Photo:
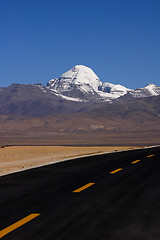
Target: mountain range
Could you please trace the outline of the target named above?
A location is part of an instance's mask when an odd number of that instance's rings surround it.
[[[95,73],[89,68],[81,65],[77,65],[56,79],[51,79],[46,86],[39,83],[26,85],[22,84],[13,84],[8,87],[0,88],[0,145],[7,144],[32,144],[42,144],[64,145],[68,144],[73,145],[108,145],[113,144],[124,145],[128,144],[133,145],[137,144],[141,145],[160,144],[160,87],[153,84],[149,84],[143,88],[140,88],[135,90],[129,89],[121,85],[117,85],[106,82],[101,82]]]
[[[116,85],[111,83],[105,82],[101,82],[97,75],[89,68],[85,66],[81,65],[77,65],[70,70],[63,74],[57,79],[51,79],[45,87],[41,84],[30,84],[26,85],[22,84],[12,84],[10,87],[0,88],[0,115],[13,115],[34,117],[37,116],[44,116],[60,114],[72,113],[76,113],[90,110],[102,106],[106,106],[114,103],[123,102],[127,102],[133,100],[147,97],[158,96],[160,95],[160,87],[153,84],[149,84],[145,87],[134,90],[129,89],[121,85]]]
[[[160,95],[160,87],[153,84],[148,84],[146,87],[134,90],[129,89],[121,85],[116,85],[111,83],[105,82],[101,82],[97,75],[89,68],[85,66],[81,65],[77,65],[70,70],[60,76],[59,78],[50,80],[47,85],[48,89],[52,91],[56,95],[64,99],[71,101],[75,101],[84,102],[88,101],[105,102],[113,102],[114,99],[119,99],[121,96],[122,101],[124,96],[125,96],[124,100],[128,99],[146,97]]]

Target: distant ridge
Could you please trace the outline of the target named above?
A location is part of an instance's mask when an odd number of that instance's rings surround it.
[[[77,65],[71,69],[63,74],[57,79],[52,79],[47,83],[47,87],[39,83],[37,84],[13,84],[8,87],[0,88],[0,115],[11,115],[32,117],[41,116],[47,116],[59,114],[78,113],[100,108],[101,106],[105,106],[105,107],[122,102],[127,102],[133,100],[144,98],[148,98],[148,102],[151,97],[155,97],[160,95],[160,87],[153,84],[149,84],[145,87],[134,90],[129,89],[118,84],[118,85],[106,82],[101,82],[97,75],[93,71],[93,70],[85,66],[81,65]],[[114,107],[116,112],[118,109]]]
[[[117,85],[111,83],[105,82],[101,82],[97,75],[93,71],[93,70],[85,66],[81,65],[77,65],[56,79],[52,79],[48,82],[47,86],[53,93],[61,98],[71,101],[77,101],[81,102],[85,101],[106,102],[111,102],[116,99],[125,100],[129,100],[135,98],[154,96],[160,95],[160,87],[153,84],[148,84],[146,87],[134,90],[129,89],[119,84]]]

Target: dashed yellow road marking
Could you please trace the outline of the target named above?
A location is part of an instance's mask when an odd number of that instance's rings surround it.
[[[39,216],[41,214],[32,214],[28,215],[28,216],[13,224],[0,231],[0,238],[1,238],[14,230],[25,224],[35,218]]]
[[[110,173],[110,174],[114,174],[124,169],[122,168],[120,168],[115,170],[111,172]]]
[[[131,164],[135,164],[139,162],[140,162],[140,160],[136,160],[132,162],[131,163]]]
[[[149,158],[149,157],[153,157],[155,155],[154,154],[146,156]]]
[[[80,192],[86,189],[87,188],[88,188],[96,183],[89,183],[85,185],[80,188],[77,188],[79,189],[72,191],[75,192]]]

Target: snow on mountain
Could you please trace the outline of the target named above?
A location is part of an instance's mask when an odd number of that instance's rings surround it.
[[[61,98],[69,101],[84,102],[92,101],[97,102],[111,102],[114,100],[122,101],[126,101],[131,100],[135,98],[140,98],[160,95],[160,87],[153,84],[149,84],[145,87],[134,90],[129,89],[123,86],[118,84],[114,84],[106,82],[101,82],[97,75],[93,71],[93,70],[88,67],[81,65],[77,65],[71,69],[63,74],[57,79],[52,79],[48,82],[47,87],[52,93]]]
[[[99,86],[98,93],[102,96],[103,94],[104,98],[114,99],[119,98],[119,97],[124,95],[128,92],[132,90],[130,89],[129,89],[123,86],[118,84],[119,85],[112,84],[107,82],[103,82],[101,86]]]
[[[155,96],[160,94],[160,87],[157,86],[153,84],[149,84],[143,88],[140,88],[130,92],[132,96],[137,98],[144,97]]]
[[[98,90],[98,86],[100,85],[100,81],[96,74],[89,68],[81,65],[78,65],[73,68],[60,76],[58,79],[54,79],[50,80],[48,86],[49,86],[56,91],[61,92],[70,91],[73,85],[76,85],[82,88],[82,91],[88,92],[88,86],[90,86],[94,89],[92,90]]]
[[[160,95],[160,87],[157,86],[153,84],[149,84],[143,88],[137,88],[139,89],[129,91],[126,95],[122,96],[119,100],[126,101],[131,100],[137,98],[141,98],[153,96],[157,96]]]
[[[148,94],[150,94],[150,96],[155,96],[160,95],[160,87],[157,86],[153,84],[149,84],[145,87],[143,88],[147,91],[146,92],[148,91]]]
[[[58,95],[63,98],[66,99],[74,101],[91,101],[89,100],[98,101],[110,101],[124,95],[131,90],[124,87],[120,85],[116,85],[109,83],[105,82],[101,82],[97,75],[93,72],[93,70],[85,66],[81,65],[76,65],[75,67],[61,75],[58,79],[52,79],[48,82],[47,86],[54,94]]]

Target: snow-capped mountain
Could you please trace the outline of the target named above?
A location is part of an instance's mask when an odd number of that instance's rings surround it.
[[[140,98],[147,97],[156,96],[160,95],[160,87],[157,86],[153,84],[149,84],[143,88],[137,88],[139,89],[129,91],[126,95],[122,96],[119,100],[123,100],[128,101],[136,98]]]
[[[139,98],[144,97],[155,96],[160,95],[160,87],[157,86],[153,84],[148,84],[146,87],[137,89],[133,91],[132,91],[129,93],[135,97],[133,98]]]
[[[93,70],[85,66],[81,65],[76,65],[75,67],[61,75],[58,79],[53,79],[48,82],[47,87],[56,95],[67,100],[78,101],[91,101],[89,100],[96,101],[110,101],[124,95],[128,92],[132,90],[127,88],[120,85],[116,85],[106,82],[101,82],[97,75],[93,72]]]
[[[145,87],[134,90],[130,89],[118,84],[116,85],[111,83],[105,82],[101,82],[97,75],[93,71],[93,70],[88,67],[81,65],[77,65],[71,69],[63,74],[57,79],[51,79],[47,84],[47,88],[54,94],[60,98],[71,101],[82,102],[94,101],[95,102],[113,102],[114,100],[123,101],[128,101],[136,98],[140,98],[160,95],[160,87],[153,84],[149,84]]]
[[[41,116],[61,114],[68,113],[75,113],[85,111],[89,111],[89,109],[97,109],[102,106],[107,107],[112,105],[109,103],[114,103],[113,105],[119,104],[119,102],[127,102],[133,99],[133,104],[137,105],[137,98],[149,98],[145,100],[151,102],[153,98],[157,98],[159,102],[160,91],[160,87],[153,84],[149,84],[145,87],[134,90],[129,89],[120,85],[116,85],[111,83],[105,82],[101,82],[97,75],[89,68],[81,65],[78,65],[73,68],[67,72],[63,74],[57,79],[53,79],[49,81],[46,87],[41,84],[13,84],[8,87],[0,88],[0,115],[32,116]]]

